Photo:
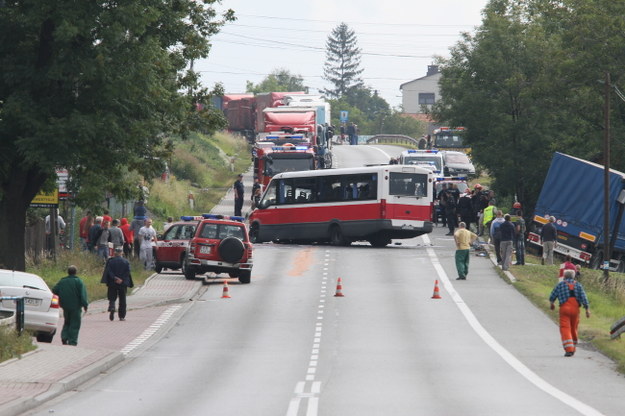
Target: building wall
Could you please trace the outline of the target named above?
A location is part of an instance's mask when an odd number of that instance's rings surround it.
[[[434,93],[435,102],[439,100],[440,94],[439,85],[439,81],[441,77],[441,73],[436,73],[436,74],[428,76],[415,80],[406,83],[401,87],[402,91],[402,104],[404,113],[415,114],[422,113],[421,106],[419,103],[419,93]]]

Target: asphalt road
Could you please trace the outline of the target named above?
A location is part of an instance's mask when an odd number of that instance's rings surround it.
[[[255,246],[253,279],[251,285],[230,284],[230,299],[222,299],[222,284],[209,282],[206,289],[165,337],[138,356],[125,362],[116,370],[29,414],[38,415],[182,414],[187,415],[362,415],[520,415],[623,414],[624,378],[616,374],[612,363],[583,344],[574,358],[563,358],[557,326],[500,277],[488,258],[472,256],[468,281],[455,281],[453,241],[440,226],[429,235],[409,240],[399,240],[387,248],[373,248],[364,243],[350,246],[260,244]],[[398,154],[400,149],[384,146],[338,146],[334,149],[341,167],[352,166],[364,158],[372,163],[381,163]],[[439,281],[442,299],[432,299],[435,279]],[[334,297],[340,276],[344,297]]]

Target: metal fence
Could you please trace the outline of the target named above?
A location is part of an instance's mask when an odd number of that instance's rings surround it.
[[[416,148],[419,144],[417,140],[411,137],[405,135],[393,134],[386,134],[384,135],[376,135],[372,136],[366,140],[366,144],[399,144],[412,146]]]

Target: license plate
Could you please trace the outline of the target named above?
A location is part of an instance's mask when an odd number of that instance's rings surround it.
[[[200,246],[200,253],[205,254],[210,254],[211,252],[211,247],[209,246]]]
[[[24,303],[25,305],[34,306],[40,306],[42,300],[41,299],[29,298],[24,298]]]

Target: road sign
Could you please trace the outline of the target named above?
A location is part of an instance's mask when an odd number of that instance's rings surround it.
[[[348,111],[343,111],[345,110],[341,111],[340,112],[340,122],[344,123],[348,121]]]
[[[57,207],[59,203],[59,193],[58,189],[50,193],[39,192],[31,202],[31,207],[48,208],[53,207]]]

